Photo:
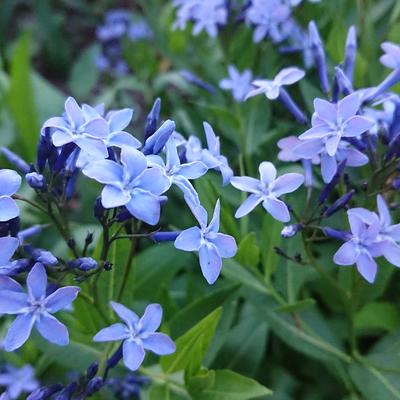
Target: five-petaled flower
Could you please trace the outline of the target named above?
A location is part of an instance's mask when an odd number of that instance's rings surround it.
[[[214,213],[209,225],[207,225],[208,217],[206,210],[201,205],[192,205],[192,212],[199,223],[200,227],[192,227],[181,232],[176,239],[174,243],[176,248],[185,251],[199,251],[200,266],[203,274],[209,284],[213,284],[217,279],[220,274],[222,266],[222,258],[231,258],[236,254],[237,246],[234,238],[229,235],[219,233],[220,225],[220,203],[218,199],[215,208]]]
[[[17,368],[11,365],[6,365],[6,369],[2,372],[0,372],[0,386],[6,387],[5,396],[5,400],[13,400],[19,398],[20,395],[25,392],[29,393],[36,389],[39,385],[39,383],[34,377],[35,370],[31,365],[27,364],[20,368]]]
[[[231,65],[228,68],[229,78],[222,79],[219,83],[220,88],[227,90],[231,90],[234,98],[237,102],[242,102],[245,98],[248,93],[252,88],[251,83],[252,78],[252,74],[251,70],[247,69],[241,74],[235,66]]]
[[[25,293],[19,283],[8,277],[1,277],[4,289],[0,291],[0,313],[15,315],[19,315],[10,326],[4,341],[4,349],[7,351],[12,351],[22,346],[30,335],[34,325],[41,335],[47,340],[58,345],[67,345],[69,342],[69,335],[66,327],[51,314],[67,308],[76,298],[80,289],[79,287],[69,286],[60,288],[46,297],[47,277],[46,270],[42,264],[36,263],[28,275],[27,280],[27,293]]]
[[[125,206],[132,215],[138,219],[151,225],[157,224],[160,217],[160,203],[162,199],[160,195],[170,188],[170,181],[162,171],[158,168],[148,168],[146,157],[138,150],[128,147],[124,147],[121,151],[121,164],[111,160],[100,160],[90,163],[84,168],[83,173],[87,176],[96,180],[101,183],[107,185],[103,188],[101,196],[102,204],[105,208],[112,208]]]
[[[145,350],[149,350],[158,355],[166,355],[174,353],[176,349],[174,342],[165,334],[156,332],[161,323],[162,317],[162,307],[158,304],[151,304],[146,307],[144,314],[141,318],[135,313],[123,305],[115,302],[111,302],[111,306],[124,323],[115,323],[110,326],[103,329],[94,336],[93,340],[97,342],[119,341],[123,341],[122,349],[123,353],[123,360],[126,367],[133,371],[137,370],[143,362],[145,355]]]
[[[263,207],[276,219],[282,222],[288,222],[290,219],[290,214],[287,205],[279,199],[281,195],[295,191],[304,183],[304,176],[298,173],[288,173],[276,178],[277,172],[275,166],[270,162],[262,162],[259,167],[260,180],[251,177],[241,176],[231,178],[231,184],[239,190],[251,193],[249,197],[245,200],[236,212],[235,217],[240,218],[251,212],[258,204],[262,203]]]
[[[0,172],[0,222],[8,221],[15,218],[19,215],[19,208],[15,201],[10,197],[15,194],[18,190],[21,184],[21,178],[19,174],[13,170],[7,169],[1,169]]]

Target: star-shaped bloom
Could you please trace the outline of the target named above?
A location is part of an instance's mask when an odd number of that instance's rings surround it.
[[[0,313],[18,315],[14,321],[10,326],[4,341],[4,348],[7,352],[15,350],[23,345],[31,334],[31,331],[34,325],[39,333],[47,340],[58,345],[67,345],[69,342],[69,335],[66,327],[51,314],[55,313],[68,307],[77,296],[80,288],[72,286],[63,287],[46,297],[47,276],[45,268],[42,264],[36,263],[28,275],[27,280],[27,293],[23,292],[22,288],[17,282],[13,281],[13,285],[20,290],[2,290],[0,293]]]
[[[174,342],[165,334],[156,332],[161,323],[162,317],[162,307],[158,304],[151,304],[146,307],[144,314],[141,318],[135,313],[123,305],[115,302],[111,302],[112,308],[124,323],[116,323],[98,332],[93,339],[96,342],[123,341],[122,347],[123,355],[123,361],[127,368],[133,371],[137,370],[143,362],[145,355],[145,350],[151,351],[158,355],[166,355],[174,353],[176,349]]]
[[[223,185],[227,185],[233,175],[233,171],[229,166],[227,158],[221,154],[220,149],[220,142],[219,137],[216,136],[213,129],[209,123],[205,122],[203,124],[206,136],[208,148],[203,150],[201,160],[208,168],[217,170],[221,173],[223,180]]]
[[[19,246],[20,242],[17,238],[6,236],[8,237],[0,237],[0,275],[7,275],[12,272],[13,268],[13,264],[10,260]]]
[[[251,84],[252,76],[252,72],[248,69],[240,73],[235,66],[231,65],[228,68],[229,77],[222,79],[219,83],[220,88],[227,90],[231,90],[234,98],[237,102],[242,102],[245,98],[248,93],[252,88]]]
[[[169,180],[170,184],[174,184],[180,188],[185,196],[185,200],[189,195],[191,201],[199,203],[197,192],[192,185],[189,180],[198,178],[204,175],[208,169],[204,163],[200,161],[194,161],[186,163],[181,163],[177,149],[177,142],[171,138],[167,143],[165,147],[166,158],[166,162],[159,156],[153,155],[147,156],[148,164],[150,166],[160,167]]]
[[[70,143],[73,143],[83,151],[99,158],[104,158],[109,157],[105,140],[109,134],[109,126],[106,120],[101,117],[97,117],[87,120],[87,115],[79,105],[74,98],[70,97],[65,102],[65,117],[52,117],[45,122],[42,128],[42,135],[46,128],[52,128],[52,142],[56,147],[60,147]]]
[[[8,364],[3,372],[0,372],[0,386],[5,387],[5,399],[13,400],[18,398],[23,393],[30,393],[38,387],[39,383],[34,377],[35,372],[34,368],[30,365],[25,365],[21,368],[17,368],[13,366]]]
[[[132,215],[136,218],[151,225],[157,224],[160,217],[160,208],[161,194],[165,192],[170,186],[170,182],[166,175],[158,168],[148,168],[146,157],[138,150],[128,147],[124,147],[121,151],[121,164],[111,160],[101,160],[90,163],[83,169],[83,173],[87,176],[105,185],[102,191],[101,198],[102,204],[104,208],[112,208],[125,206]]]
[[[376,214],[366,210],[361,214],[359,209],[350,209],[347,213],[351,231],[351,235],[348,240],[343,244],[335,254],[333,260],[338,265],[351,265],[356,264],[358,272],[371,284],[375,279],[377,271],[377,265],[374,258],[382,255],[383,246],[379,242],[378,236],[380,228],[380,221]],[[366,223],[364,219],[366,214],[368,214],[367,218],[370,223]]]
[[[288,222],[290,219],[290,214],[287,206],[279,197],[284,194],[293,192],[299,188],[304,183],[304,176],[297,173],[287,173],[277,178],[277,172],[275,166],[270,162],[262,162],[259,167],[260,180],[247,176],[231,178],[231,184],[236,188],[245,192],[251,193],[249,197],[245,200],[236,212],[235,217],[240,218],[251,212],[257,205],[261,203],[267,212],[271,214],[276,219],[282,222]]]
[[[0,172],[0,222],[4,222],[17,217],[19,214],[19,208],[15,201],[10,197],[15,194],[18,190],[21,184],[21,178],[19,174],[13,170],[7,169],[1,169]]]
[[[278,74],[277,74],[273,80],[254,80],[251,84],[257,88],[252,90],[247,94],[246,99],[264,93],[267,98],[271,100],[274,100],[278,98],[280,94],[281,87],[286,85],[290,85],[295,83],[302,79],[305,75],[304,71],[295,67],[283,68]]]
[[[381,47],[385,53],[385,54],[380,57],[380,62],[385,66],[389,68],[394,69],[400,68],[400,46],[390,42],[385,42],[381,44]]]
[[[192,211],[198,222],[200,227],[192,227],[181,232],[176,239],[174,244],[177,249],[185,251],[198,251],[201,270],[203,275],[209,284],[213,284],[217,279],[220,274],[222,266],[222,258],[231,258],[236,254],[237,246],[234,238],[229,235],[219,233],[220,225],[220,203],[218,199],[215,207],[214,214],[208,226],[208,216],[206,210],[201,206],[193,205]]]

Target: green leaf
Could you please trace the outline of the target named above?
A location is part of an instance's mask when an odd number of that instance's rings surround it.
[[[390,303],[382,302],[372,302],[363,307],[356,315],[355,320],[355,327],[360,330],[365,329],[382,329],[391,332],[400,327],[400,313],[397,307]]]
[[[272,394],[271,390],[260,384],[254,380],[229,370],[220,370],[212,371],[208,371],[213,381],[212,385],[199,392],[191,392],[193,400],[220,400],[224,399],[235,400],[249,400]]]
[[[74,64],[71,73],[69,81],[69,86],[71,91],[74,96],[78,97],[83,98],[87,97],[95,85],[97,81],[99,76],[99,72],[95,65],[95,57],[99,50],[98,45],[94,45],[89,47],[83,51],[78,59]]]
[[[260,249],[257,243],[257,238],[254,232],[251,232],[245,236],[240,243],[238,247],[238,251],[236,255],[236,259],[242,264],[254,267],[257,267],[260,259]]]
[[[39,127],[36,110],[31,76],[30,57],[31,35],[27,31],[19,38],[15,47],[11,62],[10,85],[7,97],[7,101],[12,115],[15,121],[17,127],[19,139],[20,151],[21,155],[29,160],[33,160],[36,152],[37,139],[39,132]]]
[[[216,327],[221,316],[222,309],[218,308],[203,319],[196,325],[179,338],[176,341],[177,351],[173,354],[162,358],[160,363],[163,369],[166,373],[170,373],[186,369],[191,361],[192,357],[202,360],[214,334]],[[202,342],[201,351],[195,348],[195,344],[199,341],[202,336]]]
[[[277,310],[280,312],[287,313],[294,313],[308,308],[312,306],[316,303],[314,299],[310,298],[302,300],[301,300],[294,303],[279,307]]]

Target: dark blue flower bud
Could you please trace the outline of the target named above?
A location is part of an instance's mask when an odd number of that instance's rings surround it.
[[[345,168],[346,164],[346,160],[343,160],[343,161],[339,163],[336,174],[333,177],[331,181],[327,184],[325,186],[321,192],[320,196],[319,197],[319,204],[323,204],[329,196],[332,191],[334,188],[338,183]]]
[[[18,155],[7,148],[2,146],[1,151],[1,152],[10,163],[14,166],[21,172],[25,174],[29,172],[30,168],[29,164],[25,161]]]
[[[162,99],[158,98],[155,101],[151,110],[147,117],[145,127],[144,138],[145,142],[151,135],[153,135],[157,128],[158,121],[160,116],[161,100]]]
[[[327,209],[324,213],[326,217],[328,217],[332,215],[347,205],[347,204],[351,199],[356,190],[352,189],[347,193],[342,196],[338,199],[329,207]]]
[[[396,102],[395,109],[393,113],[393,116],[392,121],[389,128],[389,134],[390,140],[399,134],[400,134],[400,102]]]
[[[98,198],[97,196],[94,206],[94,216],[98,219],[100,220],[101,219],[104,217],[105,209],[102,205],[101,199],[100,195]]]
[[[126,209],[123,209],[117,214],[116,219],[119,222],[124,222],[128,220],[133,218],[132,214]]]
[[[353,26],[351,26],[348,31],[345,48],[344,64],[344,72],[348,79],[350,83],[353,81],[353,77],[355,65],[357,49],[357,39],[356,28]]]
[[[68,177],[66,186],[65,193],[66,199],[71,199],[75,190],[76,184],[79,174],[79,170],[77,169],[75,169],[71,176]]]
[[[58,156],[58,152],[57,148],[53,145],[50,132],[50,128],[45,128],[45,134],[40,136],[39,142],[37,148],[37,161],[36,159],[37,167],[39,172],[43,172],[47,161],[51,169],[53,169]]]
[[[349,95],[349,94],[353,93],[353,88],[351,82],[344,72],[340,67],[335,67],[335,80],[337,83],[340,92],[345,96]]]
[[[54,396],[53,400],[72,400],[72,397],[74,393],[77,389],[78,388],[78,384],[75,382],[71,382],[73,383],[68,384],[61,392]]]
[[[44,176],[35,172],[30,172],[25,175],[25,177],[27,182],[29,186],[35,189],[41,189],[45,190],[47,187],[46,180]]]
[[[48,387],[41,387],[34,390],[27,398],[27,400],[46,400],[50,398],[51,396],[60,391],[63,387],[61,384],[54,384]]]
[[[25,245],[24,247],[24,251],[30,255],[34,260],[35,262],[39,262],[45,265],[48,265],[53,266],[58,264],[58,259],[49,251],[40,248],[36,248],[30,245]]]
[[[180,75],[188,82],[212,94],[216,94],[216,89],[211,85],[210,84],[205,82],[191,72],[187,70],[180,70]]]
[[[99,365],[98,361],[94,362],[87,368],[86,375],[87,379],[89,380],[93,378],[94,378],[98,371]]]
[[[372,101],[385,92],[400,81],[400,68],[396,68],[398,69],[393,70],[376,88],[370,91],[368,95],[364,98],[364,102],[368,102]]]
[[[320,37],[318,29],[314,21],[309,22],[309,33],[312,51],[319,75],[322,90],[326,95],[329,91],[329,82],[326,63],[326,59],[325,52],[322,41]]]
[[[281,236],[284,238],[290,238],[296,235],[303,227],[303,225],[301,224],[294,224],[292,225],[288,225],[283,228],[281,232]]]
[[[68,143],[62,147],[60,154],[58,156],[54,166],[54,172],[60,172],[66,165],[66,163],[68,159],[74,151],[76,149],[76,145],[73,143]]]
[[[122,344],[113,355],[107,360],[107,364],[106,365],[107,370],[110,369],[114,368],[122,358],[123,354],[122,349]]]
[[[178,231],[174,231],[176,232],[157,232],[151,235],[150,237],[154,242],[158,243],[162,242],[175,241],[175,240],[178,236],[181,233]]]
[[[142,149],[143,154],[147,155],[154,154],[158,154],[164,147],[166,143],[174,131],[175,129],[175,122],[171,120],[166,120],[160,127],[157,131],[146,140],[143,150]]]
[[[95,393],[99,391],[104,385],[104,382],[102,377],[98,376],[93,378],[88,382],[85,393],[87,396],[91,396]]]
[[[283,88],[281,87],[279,90],[279,99],[281,102],[288,110],[294,117],[296,121],[302,124],[307,124],[308,120],[305,114],[294,101],[287,91]]]
[[[347,241],[351,239],[351,233],[346,231],[338,230],[328,227],[324,227],[322,230],[325,235],[332,238],[343,241]]]
[[[400,178],[395,178],[392,183],[392,187],[397,190],[399,190],[400,188]]]
[[[304,171],[305,182],[304,185],[308,188],[312,187],[313,183],[313,171],[312,164],[311,160],[304,160],[303,158],[302,163]]]
[[[84,271],[88,271],[97,268],[97,263],[93,258],[89,257],[82,257],[68,262],[68,266],[71,268],[75,268]]]

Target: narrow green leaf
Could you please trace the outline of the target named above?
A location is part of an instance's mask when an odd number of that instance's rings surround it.
[[[280,312],[289,313],[294,313],[308,308],[314,305],[315,304],[315,300],[310,298],[302,300],[301,300],[294,303],[279,307],[277,310]]]
[[[256,236],[254,232],[251,232],[245,236],[240,243],[238,247],[238,251],[236,257],[236,258],[241,264],[246,265],[253,267],[257,267],[260,259],[260,249],[257,244],[257,240]]]
[[[390,303],[382,302],[373,302],[368,304],[359,311],[356,315],[355,320],[355,324],[356,328],[360,330],[365,329],[382,329],[391,332],[400,327],[400,313],[397,307]]]

